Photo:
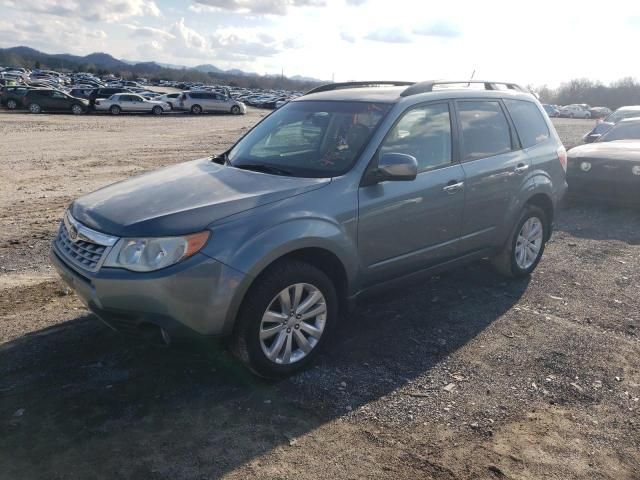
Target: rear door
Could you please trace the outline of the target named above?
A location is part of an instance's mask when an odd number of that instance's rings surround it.
[[[117,104],[119,105],[123,112],[124,111],[128,111],[130,112],[135,110],[133,100],[133,95],[127,94],[121,94],[117,97],[118,99]]]
[[[502,245],[504,238],[504,229],[511,217],[514,200],[520,192],[530,164],[528,156],[522,151],[514,128],[501,99],[485,99],[456,100],[456,113],[460,134],[462,167],[466,176],[464,217],[460,245],[462,254]]]
[[[388,181],[361,187],[359,191],[358,248],[361,263],[365,266],[366,278],[365,282],[369,285],[444,262],[456,256],[461,229],[464,204],[464,171],[459,163],[451,112],[452,105],[447,102],[438,102],[411,107],[393,127],[381,145],[374,163],[383,153],[400,153],[412,155],[417,159],[419,173],[414,181]]]

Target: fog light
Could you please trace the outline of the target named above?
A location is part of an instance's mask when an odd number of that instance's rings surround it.
[[[640,176],[640,165],[637,165],[632,168],[632,173],[635,175]]]
[[[581,170],[585,172],[589,172],[591,170],[592,166],[590,162],[582,162],[580,166]]]

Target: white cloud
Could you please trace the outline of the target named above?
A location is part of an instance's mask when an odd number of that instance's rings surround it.
[[[115,22],[137,16],[147,16],[156,17],[160,15],[160,11],[154,0],[6,0],[2,3],[7,8],[12,8],[36,14],[43,14],[68,18],[77,18],[92,22]]]
[[[287,14],[290,7],[304,7],[306,6],[319,7],[326,5],[326,0],[194,0],[194,4],[189,7],[192,11],[199,12],[223,10],[247,14],[266,15],[276,15],[283,16]]]
[[[384,27],[373,31],[366,35],[366,39],[375,41],[379,42],[390,43],[410,43],[412,40],[412,36],[403,29],[399,27]]]

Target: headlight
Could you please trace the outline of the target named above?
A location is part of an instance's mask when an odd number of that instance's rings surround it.
[[[591,170],[592,166],[590,162],[585,162],[587,161],[580,163],[580,167],[583,172],[588,172]]]
[[[210,236],[209,230],[194,234],[177,237],[133,238],[124,238],[120,239],[108,256],[103,266],[107,267],[122,268],[133,271],[142,272],[148,272],[158,270],[175,264],[193,255],[202,249]]]
[[[640,165],[637,165],[632,168],[632,173],[635,175],[640,176]]]

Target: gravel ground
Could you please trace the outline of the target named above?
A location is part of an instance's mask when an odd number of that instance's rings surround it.
[[[255,379],[235,363],[218,343],[204,342],[169,350],[126,340],[102,325],[55,276],[47,262],[47,250],[65,206],[76,196],[139,172],[221,151],[265,113],[250,109],[249,115],[192,117],[30,115],[0,111],[0,479],[287,479],[346,478],[399,479],[640,479],[640,211],[580,204],[565,207],[558,213],[557,230],[532,278],[507,283],[482,262],[367,299],[344,323],[312,369],[276,384]],[[576,145],[594,122],[574,120],[555,120],[566,147]]]

